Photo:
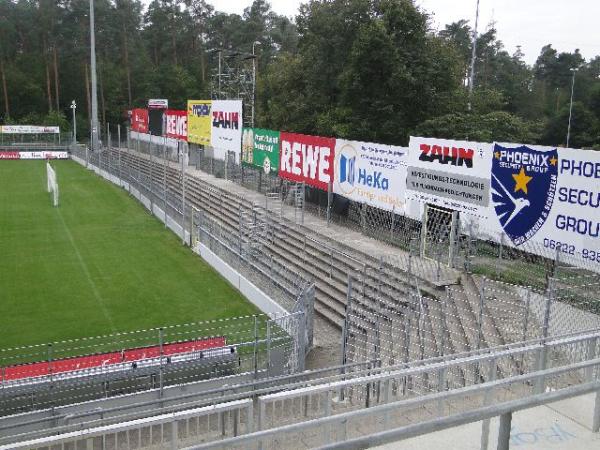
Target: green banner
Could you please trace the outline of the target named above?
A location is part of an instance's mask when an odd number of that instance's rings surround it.
[[[242,138],[242,163],[247,166],[262,168],[266,174],[273,173],[277,174],[279,163],[279,154],[280,132],[278,131],[254,128],[244,128]]]

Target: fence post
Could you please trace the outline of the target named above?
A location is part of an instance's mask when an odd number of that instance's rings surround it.
[[[266,336],[267,346],[267,377],[270,377],[271,369],[271,325],[272,321],[268,319],[267,324]]]
[[[486,279],[487,278],[483,277],[481,282],[479,303],[478,320],[478,325],[477,323],[478,330],[476,346],[477,350],[481,349],[483,338],[483,323],[484,317],[485,297],[485,293]],[[478,363],[477,373],[477,377],[476,384],[481,380],[481,367]]]
[[[482,420],[481,446],[481,450],[487,450],[489,443],[490,419]],[[489,360],[488,378],[487,382],[492,382],[496,380],[497,374],[497,365],[496,358],[494,357]],[[484,392],[484,407],[490,404],[492,397],[492,391],[489,389]]]
[[[162,144],[163,150],[163,197],[164,219],[164,223],[166,229],[167,227],[168,218],[167,211],[167,182],[166,178],[167,170],[166,142],[166,138],[163,138],[163,146]]]
[[[159,344],[160,365],[159,372],[159,398],[163,398],[163,350],[164,336],[164,332],[163,327],[159,328],[159,336],[158,334]]]
[[[258,353],[258,319],[256,315],[254,317],[254,346],[253,350],[254,370],[254,379],[256,380],[258,377],[258,359],[257,361]]]
[[[498,441],[497,450],[509,450],[510,444],[510,436],[512,417],[512,412],[502,414],[500,417],[498,436]]]
[[[539,352],[537,368],[539,370],[545,370],[547,365],[547,347],[546,343],[549,335],[549,331],[551,311],[554,293],[554,282],[553,278],[548,278],[548,283],[543,322],[541,347]],[[536,393],[540,394],[544,392],[545,386],[545,377],[539,377],[536,383]]]
[[[395,224],[395,203],[392,208],[391,217],[390,236],[390,241],[393,242],[393,235]]]
[[[599,389],[596,393],[594,407],[594,411],[592,425],[592,432],[596,433],[600,432],[600,391]]]
[[[122,176],[121,171],[121,125],[119,124],[117,125],[118,145],[118,175],[119,185],[120,187],[122,183],[121,180]]]
[[[181,151],[181,168],[182,190],[182,225],[181,223],[182,231],[182,237],[183,245],[185,245],[187,241],[186,240],[185,234],[186,226],[185,228],[186,217],[185,210],[186,212],[185,203],[185,198],[186,194],[185,185],[185,164],[184,149],[182,144]]]
[[[327,197],[327,215],[326,213],[327,221],[327,226],[329,226],[331,219],[331,213],[332,193],[332,184],[331,180],[328,184]]]

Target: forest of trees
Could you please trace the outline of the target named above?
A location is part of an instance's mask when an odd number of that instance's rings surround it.
[[[140,0],[95,0],[98,67],[99,117],[102,122],[125,122],[127,109],[144,106],[148,98],[168,98],[172,107],[183,108],[187,99],[211,97],[211,74],[217,63],[214,48],[250,52],[255,41],[258,65],[257,126],[298,132],[405,145],[410,134],[488,141],[492,140],[565,145],[573,72],[575,79],[571,147],[600,148],[600,55],[586,62],[577,49],[570,53],[558,53],[548,42],[532,67],[527,65],[519,48],[512,55],[497,38],[495,25],[491,23],[480,36],[477,47],[476,74],[471,111],[468,107],[467,79],[472,47],[472,30],[467,19],[448,25],[440,31],[433,31],[429,16],[410,0],[313,0],[302,5],[294,21],[274,13],[266,0],[256,0],[240,15],[219,12],[206,0],[153,0],[145,9]],[[80,135],[87,136],[90,102],[89,34],[89,0],[0,0],[0,123],[57,124],[69,129],[71,100],[77,100]]]

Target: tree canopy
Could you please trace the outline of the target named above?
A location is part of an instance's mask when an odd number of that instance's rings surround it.
[[[467,19],[451,23],[436,32],[427,13],[410,0],[310,0],[301,6],[294,20],[274,13],[266,0],[254,0],[241,15],[222,13],[207,0],[153,0],[145,9],[140,0],[95,0],[100,121],[115,123],[125,120],[127,109],[144,106],[148,98],[168,98],[172,107],[183,108],[188,98],[209,98],[213,89],[211,75],[218,64],[217,49],[246,53],[255,50],[257,65],[257,125],[268,128],[404,145],[412,133],[448,138],[522,141],[552,145],[565,145],[569,113],[572,112],[571,146],[600,148],[600,55],[587,62],[576,48],[573,52],[559,52],[550,44],[543,47],[533,67],[525,63],[520,48],[510,53],[498,38],[494,23],[479,34],[475,61],[476,73],[471,100],[467,89],[473,31]],[[81,136],[86,135],[90,109],[89,0],[0,0],[0,122],[57,123],[67,127],[71,100],[77,100]],[[573,108],[569,109],[574,79]]]

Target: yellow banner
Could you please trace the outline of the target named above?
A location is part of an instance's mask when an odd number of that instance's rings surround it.
[[[187,112],[188,122],[188,142],[204,145],[210,145],[211,139],[212,117],[211,118],[212,100],[188,100]]]

